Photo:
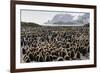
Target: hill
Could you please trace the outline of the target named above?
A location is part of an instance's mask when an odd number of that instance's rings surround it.
[[[85,27],[89,27],[89,23],[88,23],[83,26]]]
[[[40,27],[40,25],[36,23],[31,22],[33,23],[23,22],[21,22],[21,26],[24,27],[28,26],[33,27]]]

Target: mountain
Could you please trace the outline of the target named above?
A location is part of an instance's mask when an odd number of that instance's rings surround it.
[[[77,22],[79,23],[88,24],[90,20],[90,14],[88,13],[86,13],[82,16],[78,16]]]
[[[65,24],[72,21],[73,18],[74,17],[69,14],[57,14],[51,19],[53,20],[47,20],[49,21],[45,23],[48,24],[59,24],[57,23],[61,24]]]
[[[79,26],[84,24],[88,24],[90,19],[90,17],[89,13],[85,13],[82,15],[78,16],[76,20],[74,20],[72,19],[76,16],[72,16],[71,14],[56,14],[52,19],[47,21],[45,24],[49,24],[62,25],[74,25],[72,24],[76,25],[80,25]]]

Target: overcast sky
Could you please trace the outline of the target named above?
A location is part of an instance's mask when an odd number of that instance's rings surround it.
[[[29,10],[21,10],[21,21],[26,22],[32,22],[40,24],[43,24],[49,20],[52,20],[53,17],[58,14],[69,14],[73,16],[73,20],[77,20],[79,15],[80,16],[81,16],[85,14],[86,13],[72,12],[66,12],[62,11],[61,13],[61,11],[59,12],[55,11],[57,12],[53,11],[43,11]]]

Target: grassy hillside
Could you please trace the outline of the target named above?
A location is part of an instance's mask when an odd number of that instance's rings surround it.
[[[36,23],[31,23],[25,22],[21,22],[21,26],[24,27],[28,26],[33,27],[40,27],[40,25]]]

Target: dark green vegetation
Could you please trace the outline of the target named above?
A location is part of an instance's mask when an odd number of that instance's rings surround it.
[[[33,27],[39,27],[40,25],[35,23],[31,23],[25,22],[21,22],[21,27],[28,27],[26,26]]]

